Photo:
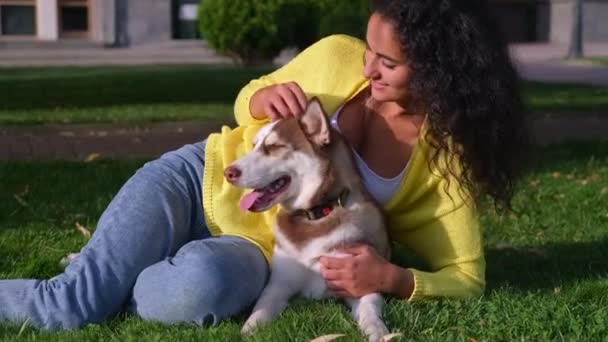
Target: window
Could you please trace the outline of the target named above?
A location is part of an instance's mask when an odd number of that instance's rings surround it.
[[[0,35],[7,36],[32,36],[36,34],[36,9],[34,1],[20,0],[5,1],[0,0]]]
[[[87,0],[59,0],[59,26],[62,36],[75,37],[83,37],[88,35],[90,27],[90,22],[89,5]]]

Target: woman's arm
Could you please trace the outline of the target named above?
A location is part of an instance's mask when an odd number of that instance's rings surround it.
[[[432,271],[426,272],[393,264],[381,257],[372,247],[361,245],[339,251],[352,255],[352,258],[321,258],[322,272],[328,286],[339,295],[345,297],[359,297],[372,292],[380,292],[390,294],[403,299],[415,300],[434,297],[468,298],[480,295],[485,287],[485,261],[483,255],[479,228],[474,210],[464,205],[456,209],[406,233],[397,235],[397,240],[409,247],[430,265]]]
[[[439,208],[428,208],[435,211],[435,218],[412,229],[408,229],[393,237],[407,247],[429,265],[429,272],[411,268],[409,270],[413,276],[414,287],[410,300],[434,297],[467,298],[481,295],[485,287],[485,263],[480,226],[476,209],[463,200],[460,204],[452,202],[443,206],[451,206],[452,209],[438,215]],[[460,195],[453,194],[453,200],[457,202]]]
[[[240,125],[259,124],[268,121],[268,108],[264,108],[265,102],[259,99],[265,99],[264,90],[276,85],[283,85],[289,87],[294,94],[299,105],[302,99],[290,85],[296,84],[301,88],[306,98],[318,97],[326,110],[332,112],[347,99],[362,89],[366,81],[362,74],[362,57],[365,50],[365,43],[355,38],[343,35],[334,35],[322,39],[304,50],[287,64],[271,73],[249,82],[239,93],[235,102],[234,112],[236,121]],[[272,104],[276,108],[277,101]]]
[[[409,299],[414,289],[414,280],[412,271],[391,263],[378,254],[375,249],[367,245],[358,245],[353,247],[337,250],[342,253],[351,254],[352,258],[343,258],[321,257],[321,272],[329,288],[333,290],[337,295],[344,297],[360,297],[372,292],[390,294],[403,299]]]

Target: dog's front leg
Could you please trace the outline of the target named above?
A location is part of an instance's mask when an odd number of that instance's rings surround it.
[[[294,295],[294,291],[285,283],[271,275],[271,279],[263,291],[254,308],[251,314],[245,323],[241,331],[242,334],[250,334],[259,326],[272,320],[276,316],[284,310],[287,305],[290,298]]]
[[[382,320],[382,310],[384,301],[381,295],[377,293],[372,293],[357,299],[352,298],[346,300],[351,307],[352,316],[357,323],[362,332],[368,337],[368,341],[373,342],[379,342],[383,341],[383,336],[387,335],[389,332]]]

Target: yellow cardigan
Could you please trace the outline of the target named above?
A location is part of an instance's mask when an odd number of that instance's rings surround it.
[[[302,52],[288,64],[268,75],[252,81],[240,91],[235,104],[235,112],[238,128],[223,127],[221,133],[210,135],[207,141],[203,185],[203,204],[206,222],[213,235],[237,235],[255,243],[269,260],[271,255],[273,240],[271,227],[277,208],[262,214],[244,213],[239,210],[239,201],[244,192],[227,183],[223,177],[223,169],[231,162],[250,150],[253,136],[265,121],[253,119],[249,111],[250,98],[258,89],[272,84],[295,81],[302,87],[308,97],[317,96],[328,113],[333,113],[339,106],[353,97],[367,86],[367,81],[362,75],[364,43],[356,38],[343,35],[334,35],[321,40]],[[422,133],[414,150],[400,188],[395,195],[384,207],[391,239],[407,247],[428,264],[431,273],[413,269],[415,288],[410,300],[433,297],[467,298],[481,294],[485,285],[485,263],[478,215],[474,206],[462,196],[455,178],[448,182],[429,169],[428,158],[433,151]]]

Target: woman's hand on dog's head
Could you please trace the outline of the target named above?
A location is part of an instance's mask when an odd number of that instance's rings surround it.
[[[257,119],[263,119],[267,117],[272,121],[278,120],[283,118],[296,117],[300,117],[305,111],[307,104],[307,99],[305,94],[301,87],[295,82],[289,82],[269,86],[258,90],[252,97],[250,103],[250,111],[252,116]]]

